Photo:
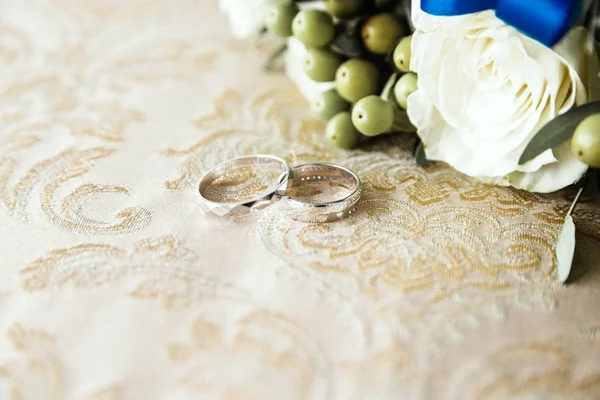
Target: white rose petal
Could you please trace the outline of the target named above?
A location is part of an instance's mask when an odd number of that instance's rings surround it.
[[[575,157],[572,154],[570,142],[567,142],[562,145],[552,150],[558,162],[545,165],[535,172],[514,172],[503,177],[499,178],[479,177],[483,182],[505,186],[512,186],[530,191],[541,192],[551,192],[575,183],[587,171],[588,166],[582,163]],[[550,188],[547,190],[540,190],[540,188]]]
[[[235,37],[240,39],[247,38],[259,32],[264,25],[265,14],[268,7],[276,3],[280,0],[219,0],[219,6],[220,10],[228,14],[230,22],[231,29]]]
[[[582,28],[573,29],[554,49],[550,49],[520,33],[497,18],[492,11],[453,17],[436,17],[420,11],[420,0],[413,0],[413,19],[416,29],[412,42],[411,69],[419,74],[419,89],[408,98],[408,114],[424,144],[428,159],[445,162],[464,173],[490,183],[509,185],[536,192],[552,192],[573,183],[581,177],[588,168],[571,154],[569,142],[557,148],[548,150],[524,165],[517,164],[528,143],[546,123],[575,106],[581,105],[589,101],[584,83],[598,87],[598,69],[587,75],[587,56],[598,57],[584,52],[588,33]],[[589,82],[591,76],[597,81]]]

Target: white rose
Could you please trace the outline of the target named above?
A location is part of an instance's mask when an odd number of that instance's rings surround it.
[[[267,8],[271,5],[276,3],[280,0],[219,0],[219,7],[223,12],[227,13],[229,18],[231,29],[235,37],[242,39],[247,38],[259,32],[263,26]]]
[[[416,30],[413,37],[411,67],[419,76],[419,89],[408,98],[408,114],[426,148],[426,154],[429,159],[445,162],[461,172],[489,183],[515,187],[536,192],[552,192],[576,182],[588,168],[572,155],[569,142],[543,153],[523,166],[517,162],[526,146],[539,129],[556,116],[589,101],[585,85],[597,86],[599,67],[596,59],[593,73],[587,74],[587,62],[584,47],[588,33],[582,28],[573,29],[554,49],[550,49],[520,33],[497,18],[493,11],[454,17],[436,17],[420,11],[420,0],[413,0],[413,20]],[[595,82],[585,82],[591,75]]]

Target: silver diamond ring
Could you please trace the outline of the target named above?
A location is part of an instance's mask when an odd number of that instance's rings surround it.
[[[292,168],[292,178],[288,183],[286,190],[279,203],[280,207],[288,212],[292,218],[305,222],[329,222],[341,219],[353,213],[361,195],[361,185],[359,177],[352,171],[339,165],[327,163],[309,163]]]

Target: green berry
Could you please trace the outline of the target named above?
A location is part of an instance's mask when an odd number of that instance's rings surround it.
[[[292,29],[294,36],[304,43],[306,47],[323,47],[331,42],[335,33],[335,29],[333,21],[330,15],[323,11],[312,9],[306,9],[299,12],[294,19],[292,23]]]
[[[398,20],[392,13],[381,13],[371,17],[363,24],[362,31],[362,36],[364,45],[370,52],[381,55],[385,55],[393,50],[396,43],[400,37],[406,34],[406,27],[398,21]]]
[[[331,119],[327,125],[326,130],[326,138],[340,148],[349,149],[355,147],[358,143],[359,137],[360,135],[352,123],[352,120],[349,112],[340,112]]]
[[[357,130],[367,136],[376,136],[392,130],[394,119],[394,106],[376,95],[372,95],[359,100],[354,107],[352,113],[352,121]]]
[[[349,104],[339,95],[335,89],[334,89],[320,93],[315,99],[312,104],[311,110],[314,115],[323,120],[328,121],[334,116],[340,112],[348,110]]]
[[[349,102],[356,102],[362,98],[376,93],[379,86],[379,73],[376,67],[369,62],[359,59],[351,59],[340,66],[336,73],[336,87],[340,95]]]
[[[394,51],[393,60],[395,65],[400,71],[405,72],[410,72],[411,49],[412,39],[412,35],[409,36],[405,37],[399,42]]]
[[[405,109],[407,108],[407,101],[408,97],[418,89],[418,78],[417,74],[413,73],[407,73],[400,78],[396,84],[394,88],[394,95],[396,100],[401,107]]]
[[[305,72],[313,81],[320,82],[329,82],[335,80],[336,71],[342,63],[342,59],[332,51],[327,49],[319,49],[313,48],[308,50],[305,58],[304,67]]]
[[[294,3],[285,4],[273,5],[267,11],[265,23],[268,30],[274,34],[281,37],[288,37],[292,35],[292,23],[299,10],[298,6]]]
[[[579,160],[593,168],[600,168],[600,114],[594,114],[583,120],[576,128],[571,143],[572,152]]]
[[[323,0],[324,7],[330,14],[336,17],[341,18],[352,16],[358,13],[363,6],[366,0]]]

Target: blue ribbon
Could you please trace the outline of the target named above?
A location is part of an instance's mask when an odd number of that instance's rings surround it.
[[[421,7],[424,12],[438,16],[453,16],[473,13],[495,8],[497,17],[533,39],[549,47],[553,46],[562,39],[583,13],[583,0],[421,0]]]

